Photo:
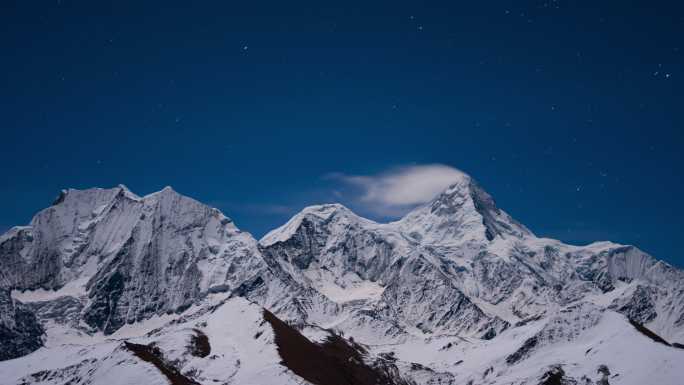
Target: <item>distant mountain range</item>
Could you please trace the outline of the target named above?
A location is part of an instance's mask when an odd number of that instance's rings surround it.
[[[684,370],[684,272],[633,247],[604,241],[577,247],[537,236],[497,207],[491,196],[466,174],[434,199],[395,222],[379,223],[360,217],[339,203],[308,207],[258,241],[219,211],[167,188],[141,198],[122,186],[110,189],[64,190],[51,206],[39,212],[28,226],[13,227],[0,238],[0,384],[306,384],[327,385],[366,384],[681,384]]]

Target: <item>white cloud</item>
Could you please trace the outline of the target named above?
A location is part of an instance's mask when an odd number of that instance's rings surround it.
[[[349,175],[337,173],[329,175],[330,178],[342,181],[361,190],[361,194],[357,200],[366,208],[380,215],[393,216],[401,215],[411,208],[429,201],[446,189],[450,185],[464,178],[464,173],[452,167],[441,164],[429,164],[400,167],[375,175]]]

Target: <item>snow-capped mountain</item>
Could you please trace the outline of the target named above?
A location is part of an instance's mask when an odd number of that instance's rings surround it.
[[[0,238],[0,361],[0,384],[132,383],[319,384],[558,384],[562,383],[677,384],[684,371],[676,365],[684,356],[684,272],[650,256],[635,247],[603,242],[578,247],[539,237],[496,206],[493,198],[465,173],[444,192],[396,222],[378,223],[358,216],[339,203],[308,207],[258,241],[217,210],[167,189],[140,198],[123,186],[110,189],[68,190],[24,227],[14,227]]]

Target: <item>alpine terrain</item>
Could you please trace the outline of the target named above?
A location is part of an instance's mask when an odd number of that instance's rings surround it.
[[[577,247],[537,236],[496,206],[493,198],[465,173],[445,191],[396,222],[378,223],[359,216],[338,203],[308,207],[258,241],[219,211],[167,188],[147,196],[138,196],[124,187],[63,191],[51,206],[37,213],[28,226],[14,227],[0,237],[0,384],[94,384],[227,384],[244,385],[459,384],[566,384],[681,385],[684,372],[684,272],[633,247],[604,241]]]

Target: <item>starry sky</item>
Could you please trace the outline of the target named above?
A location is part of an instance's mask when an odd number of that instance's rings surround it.
[[[74,1],[3,1],[0,5],[0,133],[0,231],[29,222],[34,212],[49,205],[62,188],[111,187],[122,183],[141,196],[171,184],[177,191],[220,208],[243,229],[259,237],[309,204],[340,201],[366,217],[386,222],[402,214],[416,199],[397,205],[368,201],[369,186],[405,180],[407,192],[422,188],[426,175],[442,176],[457,168],[475,177],[500,206],[537,234],[580,244],[602,239],[635,245],[677,266],[684,266],[682,223],[684,120],[684,5],[680,2],[625,1],[378,2]]]

